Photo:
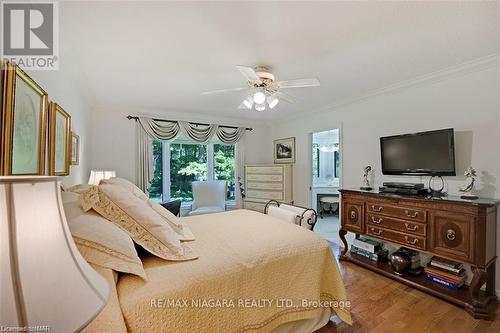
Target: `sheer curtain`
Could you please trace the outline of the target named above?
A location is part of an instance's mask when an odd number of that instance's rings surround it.
[[[152,178],[153,170],[153,159],[151,145],[152,139],[167,141],[174,140],[181,132],[190,139],[198,143],[205,143],[215,136],[221,142],[225,144],[236,144],[235,156],[236,164],[235,176],[236,178],[235,182],[238,186],[238,177],[243,178],[243,157],[244,152],[241,144],[238,144],[244,136],[246,131],[245,127],[231,128],[221,127],[215,124],[211,124],[207,126],[196,125],[183,121],[160,121],[146,117],[139,117],[136,125],[138,153],[136,164],[137,176],[137,184],[142,190],[146,191]],[[238,189],[235,195],[241,199],[236,199],[237,203],[242,204],[241,195]]]

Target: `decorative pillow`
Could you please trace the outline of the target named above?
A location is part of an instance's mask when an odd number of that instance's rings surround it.
[[[93,185],[87,184],[78,184],[66,189],[67,192],[82,193],[88,190]]]
[[[147,278],[141,261],[137,253],[133,242],[128,234],[93,211],[84,212],[79,205],[79,199],[80,195],[70,192],[65,192],[61,195],[68,225],[76,245],[84,258],[90,263],[94,264],[120,272],[134,274],[146,280]]]
[[[113,177],[105,180],[101,180],[100,185],[111,184],[118,185],[128,190],[135,196],[144,201],[148,203],[152,209],[160,215],[172,228],[178,234],[181,241],[191,241],[196,239],[190,229],[176,216],[159,204],[151,201],[145,193],[139,189],[136,185],[129,181],[125,179]]]
[[[285,204],[280,204],[280,208],[287,210],[296,214],[301,217],[304,212],[305,212],[304,216],[300,222],[300,225],[305,228],[310,229],[313,227],[307,222],[308,220],[313,218],[313,211],[307,211],[306,213],[304,208],[302,208]]]
[[[154,211],[147,201],[141,200],[129,191],[119,185],[107,183],[103,183],[98,187],[93,187],[89,190],[81,195],[80,200],[84,209],[92,208],[105,218],[119,226],[131,236],[134,241],[151,253],[163,259],[179,261],[198,258],[185,243],[181,243],[178,235],[163,219],[159,214]]]

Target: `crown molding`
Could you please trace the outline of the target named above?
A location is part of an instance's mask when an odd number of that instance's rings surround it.
[[[461,76],[477,72],[497,66],[500,66],[500,53],[495,53],[490,55],[482,57],[457,65],[452,66],[416,77],[408,80],[404,80],[394,84],[381,88],[370,91],[364,94],[337,101],[311,111],[307,115],[299,114],[289,116],[289,121],[299,118],[312,116],[311,115],[340,108],[348,105],[357,103],[367,99],[390,93],[401,91],[407,89],[434,83]]]

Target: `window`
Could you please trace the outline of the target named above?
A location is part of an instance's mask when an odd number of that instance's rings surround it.
[[[153,143],[154,176],[149,191],[150,196],[153,200],[160,201],[166,201],[179,199],[185,202],[193,201],[192,189],[191,185],[192,181],[217,180],[226,180],[228,183],[227,200],[235,200],[235,151],[233,145],[213,144],[198,144],[187,142],[175,142],[169,143],[156,140]]]

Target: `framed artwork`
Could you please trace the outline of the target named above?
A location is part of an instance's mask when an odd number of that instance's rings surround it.
[[[5,61],[2,65],[1,75],[2,89],[2,107],[0,115],[1,130],[0,137],[0,175],[45,175],[45,159],[47,124],[47,116],[48,94],[32,79],[16,65]]]
[[[71,116],[61,107],[57,103],[51,102],[49,110],[49,175],[64,176],[69,175],[69,171],[71,160],[71,143],[72,139],[71,130]]]
[[[79,159],[80,141],[80,137],[76,134],[73,132],[72,131],[71,151],[71,165],[79,165]]]
[[[290,138],[281,139],[277,140],[274,140],[274,163],[279,164],[290,164],[295,163],[296,150],[295,149],[295,136]]]

